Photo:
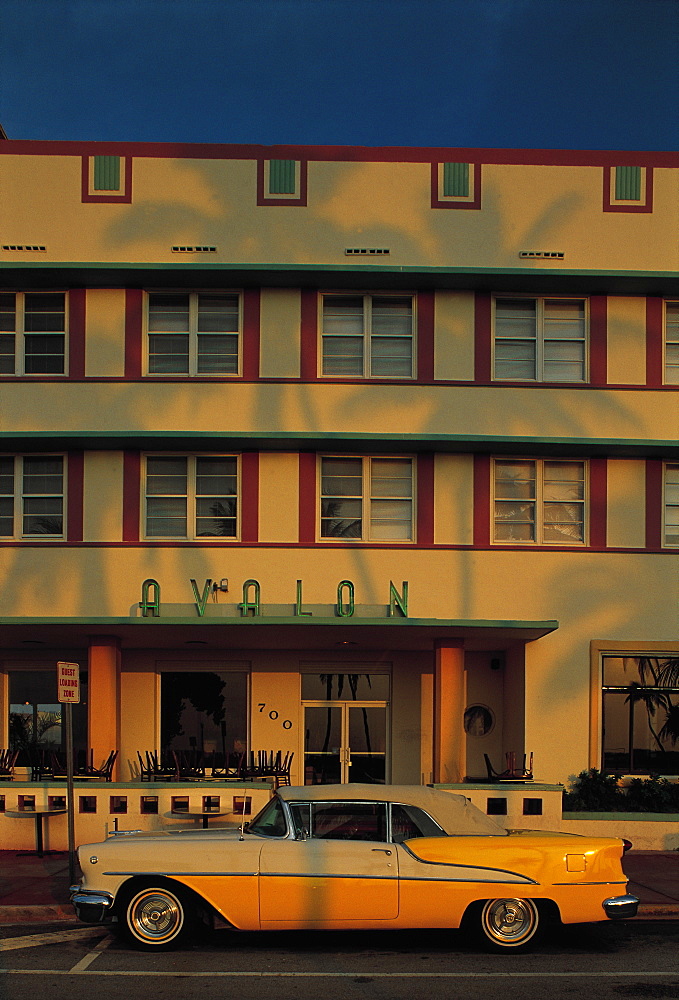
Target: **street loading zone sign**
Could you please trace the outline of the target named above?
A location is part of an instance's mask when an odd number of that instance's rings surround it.
[[[75,663],[61,662],[57,662],[57,679],[58,701],[62,703],[76,704],[80,703],[80,683],[79,664]]]

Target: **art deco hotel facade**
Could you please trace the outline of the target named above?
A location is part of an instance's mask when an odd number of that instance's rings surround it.
[[[500,771],[508,753],[534,754],[534,778],[557,784],[590,765],[627,773],[679,773],[677,658],[679,654],[679,157],[675,154],[432,148],[281,147],[0,141],[0,747],[59,749],[64,743],[56,687],[56,661],[79,663],[84,697],[74,711],[76,744],[102,758],[116,748],[115,782],[138,781],[138,750],[233,754],[262,749],[294,753],[291,780],[453,784],[487,775],[484,755]]]

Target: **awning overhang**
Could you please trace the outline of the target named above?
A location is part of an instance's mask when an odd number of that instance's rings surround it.
[[[467,650],[499,650],[538,639],[556,630],[559,622],[552,620],[541,621],[429,619],[395,617],[389,618],[269,616],[239,618],[183,617],[111,618],[107,617],[50,618],[0,618],[0,634],[3,647],[18,650],[87,649],[92,637],[104,636],[117,639],[123,649],[226,650],[287,649],[347,651],[376,650],[430,651],[440,644],[462,642]]]

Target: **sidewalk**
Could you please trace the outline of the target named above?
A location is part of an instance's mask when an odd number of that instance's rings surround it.
[[[69,902],[69,867],[67,852],[45,855],[42,859],[35,856],[23,856],[12,851],[0,851],[0,924],[75,919],[73,910]],[[637,919],[679,920],[679,852],[655,852],[631,851],[623,858],[623,867],[630,881],[628,891],[640,898],[641,902]]]

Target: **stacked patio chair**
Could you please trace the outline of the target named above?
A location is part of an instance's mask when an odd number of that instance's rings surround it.
[[[15,763],[19,752],[18,750],[4,749],[0,749],[0,780],[13,780]]]

